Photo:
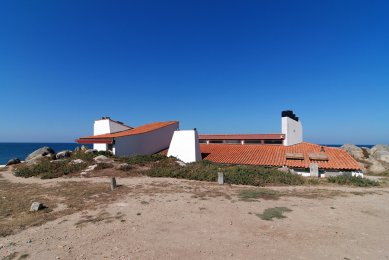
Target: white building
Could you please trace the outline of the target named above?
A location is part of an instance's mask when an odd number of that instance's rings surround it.
[[[174,131],[178,130],[179,126],[179,121],[156,122],[144,125],[134,128],[125,125],[117,121],[112,120],[109,118],[103,118],[94,122],[94,131],[95,135],[80,138],[76,140],[79,144],[93,144],[94,148],[99,151],[106,151],[110,150],[114,155],[119,156],[144,155],[156,153],[161,151],[169,147]]]

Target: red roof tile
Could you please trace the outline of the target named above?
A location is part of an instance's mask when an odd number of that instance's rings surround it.
[[[309,164],[314,162],[318,163],[319,168],[326,169],[351,170],[361,170],[360,164],[345,151],[339,148],[327,147],[324,148],[324,153],[328,156],[328,160],[324,161],[314,161],[309,159],[309,154],[314,153],[320,153],[322,146],[305,142],[291,146],[275,145],[252,145],[218,144],[200,144],[200,149],[204,159],[218,163],[229,164],[243,164],[250,165],[273,166],[279,167],[284,166],[299,168],[309,168]],[[291,159],[286,159],[286,153],[302,153],[305,158],[301,160]]]
[[[118,132],[109,134],[105,134],[97,135],[92,136],[82,137],[76,140],[79,143],[89,140],[94,140],[111,138],[115,138],[127,136],[136,135],[145,133],[159,129],[174,124],[178,123],[178,121],[168,121],[166,122],[156,122],[147,124],[131,129]]]
[[[284,134],[200,134],[199,137],[200,140],[269,140],[267,139],[276,140],[282,140],[286,137],[285,136]]]

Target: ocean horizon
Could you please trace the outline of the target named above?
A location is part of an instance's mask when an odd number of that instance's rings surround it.
[[[14,158],[18,158],[23,161],[29,154],[38,149],[42,147],[47,146],[51,147],[55,152],[66,150],[74,150],[78,146],[82,146],[76,143],[28,143],[4,142],[0,144],[0,165],[5,165],[10,159]],[[343,144],[321,144],[324,146],[335,147],[339,147]],[[356,145],[359,147],[365,147],[370,148],[375,145]],[[91,145],[85,145],[91,148]]]
[[[14,158],[18,158],[23,161],[29,154],[38,149],[42,147],[47,146],[51,147],[55,152],[66,150],[74,150],[78,146],[82,145],[75,143],[23,143],[9,142],[0,143],[0,165],[6,164],[10,159]],[[85,145],[91,148],[91,145]]]

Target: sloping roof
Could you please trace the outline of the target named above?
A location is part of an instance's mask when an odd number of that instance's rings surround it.
[[[199,137],[200,140],[270,140],[268,139],[275,140],[282,140],[286,137],[285,136],[284,134],[200,134]]]
[[[215,144],[200,144],[200,149],[204,159],[218,163],[229,164],[262,165],[260,166],[274,166],[278,167],[285,166],[296,168],[309,168],[310,163],[315,162],[318,164],[319,168],[326,169],[349,170],[361,170],[361,165],[345,151],[339,148],[327,147],[324,148],[324,153],[328,156],[328,160],[323,160],[317,161],[309,159],[309,155],[313,153],[320,153],[322,146],[305,142],[291,146],[275,145],[261,145]],[[303,153],[303,159],[287,159],[287,153]]]
[[[156,122],[147,124],[131,129],[118,132],[114,133],[97,135],[91,136],[82,137],[76,140],[76,142],[80,143],[84,143],[88,142],[93,143],[95,140],[97,144],[99,139],[100,140],[110,140],[114,138],[117,138],[127,136],[136,135],[145,133],[159,129],[174,124],[178,123],[178,121],[168,121],[166,122]]]

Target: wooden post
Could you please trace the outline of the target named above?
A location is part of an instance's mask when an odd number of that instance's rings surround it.
[[[112,177],[111,180],[111,190],[114,190],[117,186],[116,180],[115,177]]]

